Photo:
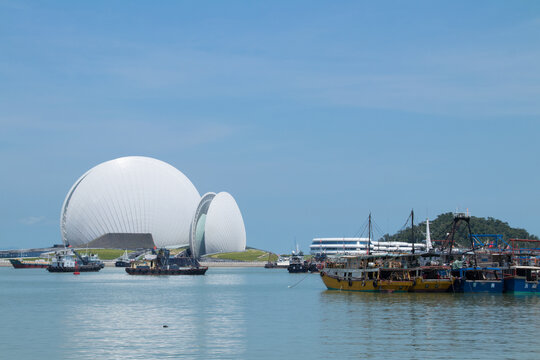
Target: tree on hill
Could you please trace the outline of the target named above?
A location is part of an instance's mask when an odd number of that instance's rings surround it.
[[[508,223],[491,217],[485,218],[471,216],[470,223],[472,234],[499,234],[503,235],[503,239],[507,241],[512,238],[540,240],[537,236],[529,233],[524,229],[516,228],[511,227]],[[450,212],[441,214],[435,219],[430,221],[430,231],[432,240],[445,240],[452,227],[454,214]],[[399,231],[393,235],[386,234],[380,239],[386,241],[396,241],[411,242],[411,227],[409,226]],[[461,223],[457,229],[454,239],[456,245],[466,247],[470,246],[470,240],[468,237],[468,230],[465,223]],[[416,242],[423,242],[426,237],[426,222],[424,221],[415,225],[415,230],[414,234]]]

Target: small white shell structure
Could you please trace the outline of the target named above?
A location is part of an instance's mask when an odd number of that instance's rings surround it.
[[[240,252],[245,250],[246,244],[246,232],[242,216],[239,208],[233,197],[228,192],[221,192],[217,194],[212,193],[208,193],[203,196],[199,204],[191,225],[190,241],[190,245],[193,255],[197,257],[206,254],[210,254],[228,252]]]

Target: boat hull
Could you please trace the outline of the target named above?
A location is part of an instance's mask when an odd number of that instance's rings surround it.
[[[60,273],[87,272],[97,272],[101,270],[103,266],[99,265],[80,265],[82,266],[72,267],[52,266],[48,266],[47,269],[49,272]]]
[[[302,264],[292,264],[288,266],[287,269],[289,273],[304,273],[308,272],[308,267],[307,267]]]
[[[457,279],[454,284],[454,292],[473,293],[502,293],[504,288],[502,280],[469,280]]]
[[[535,294],[540,295],[540,287],[538,281],[528,281],[524,278],[516,277],[508,277],[504,279],[504,292],[508,293],[521,294]]]
[[[9,261],[15,269],[27,269],[42,268],[46,268],[51,264],[25,262],[18,260],[14,259],[10,259]]]
[[[204,275],[208,268],[209,267],[193,267],[195,268],[173,269],[160,269],[138,268],[125,268],[125,271],[130,275],[154,275],[158,276],[161,275]]]
[[[330,290],[354,291],[359,292],[408,292],[413,283],[412,281],[404,280],[406,281],[383,280],[379,281],[375,280],[347,279],[342,280],[338,277],[328,275],[326,272],[322,271],[320,275],[325,286]]]
[[[379,291],[388,292],[406,292],[410,291],[410,290],[413,285],[413,281],[411,280],[383,280],[379,281]]]
[[[424,292],[428,293],[435,292],[446,292],[450,289],[454,282],[454,279],[424,279],[422,277],[416,278],[411,287],[410,292]]]
[[[125,267],[123,268],[130,266],[131,264],[130,262],[126,261],[119,260],[115,262],[115,267]]]

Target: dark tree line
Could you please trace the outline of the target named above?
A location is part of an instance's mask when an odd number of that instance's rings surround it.
[[[538,236],[528,233],[525,229],[513,228],[507,223],[491,217],[486,218],[476,217],[472,216],[470,222],[472,234],[499,234],[503,235],[503,239],[507,241],[512,238],[527,239],[539,240]],[[432,240],[445,240],[452,227],[453,219],[453,213],[449,212],[440,215],[435,219],[430,221],[430,231]],[[470,245],[470,241],[466,224],[463,221],[458,228],[454,237],[456,245],[466,247]],[[392,235],[387,234],[382,237],[382,240],[389,241],[399,241],[412,242],[411,231],[411,227],[409,226]],[[414,234],[416,242],[423,242],[426,237],[426,221],[415,224],[415,232]]]

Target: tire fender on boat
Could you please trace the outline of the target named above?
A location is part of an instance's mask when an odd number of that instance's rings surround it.
[[[373,280],[373,286],[375,289],[378,285],[377,280]]]
[[[325,273],[324,271],[321,271],[320,274],[321,277],[324,277]]]

